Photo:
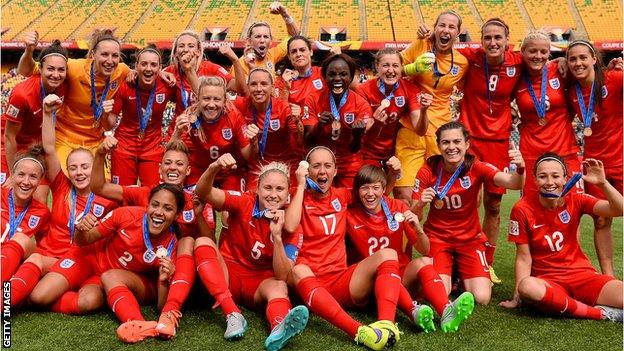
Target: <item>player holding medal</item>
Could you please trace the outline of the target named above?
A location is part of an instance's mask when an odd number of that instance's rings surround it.
[[[569,70],[571,74],[571,85],[568,91],[568,100],[579,118],[584,123],[584,158],[595,158],[603,162],[607,181],[611,184],[622,194],[623,190],[623,180],[622,137],[623,123],[622,119],[623,107],[622,93],[623,77],[622,70],[614,70],[604,71],[601,56],[590,43],[582,40],[576,40],[569,45],[566,54]],[[612,235],[611,231],[612,219],[607,217],[594,216],[594,225],[595,229],[594,238],[602,273],[610,275],[614,274],[613,267]],[[604,200],[604,195],[593,184],[588,184],[585,189],[588,193]]]
[[[159,182],[158,165],[163,155],[162,121],[167,102],[175,100],[175,87],[170,87],[160,78],[161,64],[161,53],[153,46],[149,46],[140,50],[136,55],[136,81],[130,83],[124,82],[114,98],[114,105],[110,114],[106,118],[105,128],[112,130],[121,114],[119,125],[115,131],[115,136],[118,141],[116,148],[111,152],[111,173],[113,182],[122,185],[135,185],[138,177],[142,186],[152,187]]]
[[[491,296],[491,285],[489,269],[485,255],[485,237],[481,229],[478,212],[478,200],[480,188],[483,184],[503,187],[507,189],[520,190],[524,182],[524,162],[521,154],[516,148],[508,151],[509,162],[517,166],[517,172],[512,174],[502,172],[492,165],[478,160],[472,155],[466,153],[470,146],[470,138],[462,123],[450,122],[440,127],[436,133],[441,154],[429,158],[426,165],[418,173],[414,187],[413,196],[414,204],[412,211],[417,214],[422,214],[423,207],[429,203],[433,203],[423,228],[429,237],[430,243],[429,257],[433,259],[435,269],[440,275],[449,294],[451,287],[451,274],[455,266],[465,286],[465,290],[472,293],[477,304],[488,304]]]
[[[547,62],[550,54],[550,38],[544,33],[537,30],[528,34],[524,39],[521,46],[524,64],[524,69],[521,82],[517,85],[514,93],[522,122],[520,126],[520,150],[526,163],[526,169],[532,170],[538,156],[547,151],[552,151],[564,157],[568,166],[568,176],[581,171],[578,155],[579,150],[571,123],[572,119],[568,107],[565,88],[566,80],[559,74],[556,62]],[[537,192],[532,172],[527,172],[525,184],[523,190],[523,196],[530,192]],[[580,182],[576,188],[576,192],[583,192]]]
[[[582,176],[578,173],[568,179],[564,159],[555,153],[546,153],[538,158],[534,171],[539,194],[529,194],[516,203],[511,212],[508,239],[516,244],[516,255],[515,266],[516,288],[512,300],[500,303],[502,307],[515,308],[524,302],[549,314],[599,320],[608,320],[622,322],[623,312],[623,283],[611,275],[599,274],[580,247],[578,229],[583,214],[608,218],[622,216],[623,204],[623,197],[606,179],[602,162],[595,159],[587,159],[583,160],[584,182],[600,189],[607,200],[600,200],[591,195],[569,192]]]

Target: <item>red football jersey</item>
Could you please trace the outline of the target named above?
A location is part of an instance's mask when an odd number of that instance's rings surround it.
[[[507,140],[510,134],[512,117],[510,104],[515,86],[522,74],[523,65],[522,54],[506,50],[504,61],[501,65],[495,66],[488,65],[488,77],[486,77],[484,65],[485,54],[482,48],[476,49],[465,48],[459,50],[469,61],[470,66],[465,79],[464,94],[462,101],[460,121],[464,124],[472,137],[482,139]]]
[[[269,121],[267,137],[262,163],[267,163],[273,161],[281,161],[293,165],[297,163],[295,152],[295,145],[291,145],[293,140],[290,136],[297,133],[297,126],[291,115],[290,105],[281,99],[271,98],[272,107]],[[257,137],[260,142],[265,121],[265,112],[257,112],[254,119],[254,110],[250,97],[238,97],[235,101],[235,105],[243,116],[247,125],[256,124],[260,130]]]
[[[162,150],[162,126],[163,114],[166,109],[167,102],[175,100],[175,87],[168,87],[161,79],[157,79],[151,116],[146,127],[143,138],[139,138],[139,122],[137,114],[136,98],[136,91],[135,84],[122,83],[114,98],[115,101],[112,113],[118,115],[121,113],[122,117],[118,127],[116,130],[115,135],[119,142],[118,147],[129,153],[137,155],[158,150]],[[150,90],[140,90],[140,97],[142,109],[142,114],[144,114],[150,95]]]
[[[318,144],[328,147],[335,153],[338,164],[348,164],[356,156],[348,150],[351,137],[351,124],[356,121],[361,120],[367,120],[372,118],[372,111],[368,102],[360,95],[356,91],[348,90],[349,94],[343,107],[339,110],[341,127],[339,136],[337,140],[332,140],[332,131],[331,122],[324,125],[318,139]],[[304,113],[302,121],[305,126],[313,126],[318,124],[318,115],[326,111],[331,113],[331,109],[329,100],[330,96],[330,90],[326,88],[309,96],[306,101]],[[340,105],[337,102],[336,107]]]
[[[185,205],[181,214],[175,219],[180,229],[180,233],[183,237],[187,236],[194,237],[198,234],[197,229],[197,221],[194,210],[193,199],[193,193],[185,190],[184,194],[185,196]],[[123,186],[123,202],[125,206],[135,206],[146,207],[149,203],[149,194],[151,189],[149,187]]]
[[[61,257],[71,248],[69,220],[75,221],[76,217],[82,214],[86,205],[87,197],[77,195],[76,200],[75,218],[70,219],[71,193],[72,184],[63,172],[59,172],[54,180],[50,185],[53,197],[50,225],[49,232],[37,243],[39,251],[42,255],[53,257]],[[117,207],[116,203],[102,197],[96,195],[93,200],[90,212],[98,218],[101,218],[113,209]]]
[[[414,84],[407,80],[401,79],[392,99],[389,107],[385,109],[388,118],[384,124],[376,121],[363,137],[362,142],[361,154],[364,159],[382,160],[386,160],[393,156],[395,152],[395,145],[398,131],[401,125],[399,122],[403,116],[409,116],[411,111],[419,110],[421,106],[418,100],[418,96],[420,91]],[[375,78],[359,86],[358,92],[363,96],[374,111],[379,107],[380,103],[384,98],[379,89],[379,78]],[[385,93],[390,95],[390,90]]]
[[[555,152],[563,156],[577,153],[579,149],[571,123],[572,117],[567,105],[565,88],[566,82],[559,74],[556,62],[547,63],[546,103],[546,125],[542,126],[538,123],[540,119],[523,77],[518,84],[515,91],[516,101],[521,115],[520,134],[520,150],[523,156],[528,159],[535,159],[547,151]],[[541,75],[530,78],[537,99],[539,100],[541,95]]]
[[[593,120],[591,125],[592,135],[584,138],[585,142],[584,157],[594,158],[599,159],[604,162],[605,167],[623,167],[622,156],[623,148],[622,141],[623,121],[622,117],[623,113],[623,71],[605,71],[605,82],[603,88],[594,94],[602,94],[603,101],[600,105],[595,106],[594,111],[597,115],[597,121]],[[576,94],[576,84],[573,84],[568,90],[568,98],[577,115],[582,118]],[[589,98],[591,91],[591,86],[582,89],[586,109],[589,105]]]
[[[225,110],[223,115],[215,121],[211,123],[202,120],[198,129],[191,128],[190,133],[184,135],[182,139],[186,144],[189,149],[190,155],[191,173],[187,180],[187,184],[195,184],[199,179],[207,167],[225,153],[229,153],[233,155],[239,155],[241,149],[249,145],[249,140],[244,136],[243,131],[245,124],[243,117],[238,110],[233,107]],[[233,171],[229,170],[220,172],[217,177],[217,180],[223,179],[237,170]],[[203,130],[206,142],[202,142],[199,136],[199,128]]]
[[[399,261],[402,270],[411,261],[412,253],[412,246],[417,240],[416,234],[412,227],[405,222],[397,222],[397,227],[393,228],[389,225],[383,209],[376,213],[370,213],[360,205],[359,202],[349,207],[347,217],[347,235],[356,251],[356,258],[358,262],[380,250],[386,248],[390,248],[395,250],[399,257]],[[408,207],[404,202],[385,196],[384,198],[393,217],[395,213],[408,211]]]
[[[94,244],[94,250],[100,271],[104,272],[110,269],[124,269],[138,273],[158,272],[160,264],[158,258],[145,255],[147,248],[144,242],[143,233],[143,219],[146,212],[145,207],[121,207],[110,212],[98,223],[96,227],[102,238]],[[160,246],[166,249],[173,243],[170,259],[174,262],[177,245],[175,233],[169,230],[157,237],[149,236],[154,255]]]
[[[347,267],[347,260],[345,242],[347,219],[347,207],[351,200],[351,192],[346,188],[332,188],[324,198],[318,199],[314,198],[310,191],[305,192],[303,202],[304,206],[301,223],[303,229],[305,244],[299,254],[299,262],[308,265],[317,276],[328,274],[343,270]]]
[[[45,205],[36,200],[32,199],[27,211],[22,220],[17,226],[15,233],[20,232],[30,237],[34,236],[38,240],[47,233],[50,217],[50,212]],[[2,187],[1,191],[2,203],[0,220],[1,219],[0,227],[2,231],[0,242],[4,242],[10,239],[8,236],[10,227],[8,198],[9,194],[9,188]],[[16,205],[14,216],[17,217],[24,208]]]
[[[273,244],[270,232],[270,221],[265,218],[256,218],[252,216],[256,198],[255,194],[227,190],[225,194],[225,200],[222,209],[230,213],[228,230],[222,232],[219,239],[221,253],[225,260],[235,263],[250,271],[273,271]],[[293,233],[283,233],[282,240],[284,245],[293,245],[297,250],[301,249],[303,242],[303,232],[300,225]]]
[[[186,76],[180,74],[180,72],[176,65],[171,65],[163,69],[167,72],[174,74],[176,81],[176,86],[173,88],[176,89],[176,100],[175,116],[180,115],[185,109],[183,101],[187,101],[187,107],[192,105],[198,99],[193,92]],[[204,60],[201,63],[197,72],[197,77],[208,76],[217,76],[222,78],[225,80],[226,84],[233,78],[226,69],[217,64]],[[183,99],[182,90],[184,90],[185,99]]]
[[[494,176],[499,170],[494,166],[488,163],[475,160],[471,168],[465,171],[465,175],[456,179],[443,200],[443,206],[440,210],[430,205],[428,216],[423,228],[430,238],[451,243],[460,243],[470,241],[480,237],[482,232],[480,224],[478,209],[479,205],[479,192],[483,183],[488,182],[493,183]],[[435,189],[438,170],[434,170],[426,163],[417,174],[413,191],[412,199],[419,200],[423,190],[430,187]],[[443,170],[439,191],[443,188],[453,174]]]
[[[290,82],[291,87],[288,91],[288,102],[296,104],[303,108],[307,97],[311,95],[317,91],[322,90],[325,86],[321,71],[321,67],[313,66],[312,68],[311,75],[307,77],[300,77]],[[277,79],[275,85],[275,92],[277,96],[280,96],[280,91],[286,88],[283,80]]]
[[[560,276],[569,276],[574,274],[574,270],[595,270],[586,256],[582,251],[578,242],[577,230],[582,214],[592,215],[594,206],[598,200],[593,195],[570,193],[564,197],[564,205],[555,209],[547,209],[539,203],[538,195],[534,194],[521,198],[514,206],[511,211],[508,235],[508,240],[517,244],[529,244],[532,260],[532,276],[539,276],[545,274],[554,274]]]

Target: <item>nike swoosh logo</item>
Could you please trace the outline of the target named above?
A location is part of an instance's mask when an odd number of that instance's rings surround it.
[[[255,228],[256,228],[254,224],[253,225],[252,221],[247,222],[249,223],[249,225]]]
[[[434,279],[433,282],[439,283],[437,282],[441,283],[444,281],[440,279]]]
[[[306,210],[314,209],[317,207],[313,206],[304,206]]]
[[[290,94],[294,94],[298,92],[298,90],[290,90],[289,92]]]
[[[541,225],[535,224],[533,225],[533,229],[536,229],[541,227],[545,225],[546,224],[539,224]]]
[[[122,229],[120,232],[122,235],[130,239],[130,237],[125,231],[125,229]]]
[[[519,89],[518,92],[522,92],[527,91],[527,89]]]
[[[354,229],[356,229],[356,230],[361,228],[365,226],[366,225],[354,225]]]
[[[131,100],[135,100],[137,98],[134,96],[129,96],[130,101]]]
[[[37,114],[43,109],[39,109],[35,111],[34,112],[33,114]]]

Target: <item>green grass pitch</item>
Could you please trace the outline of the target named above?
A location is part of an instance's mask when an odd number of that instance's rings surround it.
[[[509,210],[518,197],[517,192],[504,197],[501,222],[501,234],[496,255],[496,270],[503,283],[494,287],[492,301],[489,306],[479,306],[456,334],[445,334],[439,331],[429,334],[418,333],[408,319],[399,312],[397,322],[404,333],[400,342],[395,345],[394,350],[581,350],[622,350],[622,325],[608,322],[566,319],[546,317],[527,309],[509,311],[497,306],[500,301],[511,297],[514,285],[513,272],[514,246],[506,241]],[[67,316],[51,313],[24,311],[15,311],[12,320],[12,349],[19,350],[185,350],[261,350],[268,331],[263,312],[243,311],[251,327],[242,341],[226,342],[222,337],[225,327],[224,319],[219,310],[210,310],[211,300],[192,302],[185,308],[177,336],[171,341],[151,339],[135,345],[124,345],[114,336],[118,323],[113,314],[107,311],[87,316]],[[285,350],[362,350],[343,333],[317,317],[312,317],[306,330],[289,344]],[[615,220],[613,227],[615,252],[614,257],[617,276],[622,279],[622,218]],[[582,223],[582,243],[585,251],[596,265],[592,234],[593,228],[590,218],[586,216]],[[372,307],[366,311],[351,312],[357,319],[365,323],[373,323],[375,314]],[[142,309],[146,319],[156,319],[159,315],[154,307],[149,306]]]

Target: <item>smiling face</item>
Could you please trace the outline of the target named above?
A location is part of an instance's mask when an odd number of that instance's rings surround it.
[[[160,70],[161,69],[160,56],[153,52],[149,51],[145,51],[138,57],[136,67],[136,71],[139,79],[141,83],[145,86],[149,86],[153,85],[157,78]]]
[[[107,78],[111,76],[120,62],[121,57],[120,44],[114,40],[104,40],[98,43],[93,53],[94,65],[94,70],[100,75]]]
[[[330,188],[336,175],[336,165],[333,157],[330,151],[320,148],[311,153],[308,159],[310,165],[309,170],[309,178],[318,184],[322,191],[326,193]]]
[[[53,91],[61,85],[64,81],[66,77],[67,71],[67,61],[63,57],[56,55],[52,55],[45,59],[41,66],[41,75],[43,83],[45,90],[49,92]]]
[[[190,173],[191,169],[189,165],[189,160],[187,155],[183,152],[175,150],[170,150],[164,153],[159,169],[160,176],[164,183],[183,186],[186,178]]]
[[[259,206],[261,210],[267,209],[271,210],[275,210],[283,208],[288,198],[288,177],[280,171],[274,170],[273,171],[269,171],[263,175],[259,181],[258,188],[256,192],[259,200]]]
[[[434,27],[434,44],[437,51],[443,53],[447,53],[451,51],[454,43],[456,39],[459,34],[459,19],[455,16],[451,14],[442,14],[438,19]]]
[[[401,73],[402,67],[400,58],[398,54],[391,54],[383,55],[379,60],[376,66],[379,78],[383,81],[384,84],[391,86],[398,82],[401,78]]]
[[[34,161],[30,160],[23,160],[18,162],[11,175],[12,179],[12,188],[15,199],[22,203],[28,202],[32,197],[43,176],[41,166]]]
[[[367,211],[375,213],[381,209],[381,202],[385,189],[381,182],[377,182],[373,183],[364,184],[358,188],[358,192],[359,198],[362,205]]]
[[[223,110],[226,102],[225,91],[224,87],[218,86],[206,85],[201,88],[199,99],[199,103],[200,111],[202,115],[205,120],[210,121],[215,120],[220,114]]]
[[[291,63],[295,69],[300,69],[304,70],[308,69],[311,65],[312,52],[304,40],[297,39],[292,41],[289,46],[288,51],[288,57]]]
[[[265,71],[260,70],[256,70],[251,73],[248,80],[248,88],[254,103],[261,104],[267,102],[271,95],[273,89],[273,85],[271,77],[269,73]]]
[[[250,36],[248,40],[249,44],[254,50],[255,52],[261,59],[265,57],[268,51],[271,41],[271,32],[269,27],[264,25],[260,25],[253,28]]]
[[[196,57],[200,57],[201,53],[201,46],[197,39],[190,35],[186,34],[179,36],[176,42],[175,50],[174,54],[176,58],[179,62],[183,56],[187,53],[193,53]]]
[[[90,180],[93,162],[93,156],[89,151],[80,149],[80,150],[72,152],[67,159],[67,168],[68,176],[73,186],[79,191],[88,189],[90,185]]]
[[[594,66],[596,63],[596,59],[587,45],[577,44],[568,49],[567,58],[568,67],[575,79],[579,81],[593,81],[595,75]]]
[[[438,143],[438,147],[446,164],[457,164],[463,162],[468,148],[469,148],[469,142],[467,142],[461,130],[462,129],[450,129],[448,130],[444,130],[440,135],[440,139]]]
[[[535,177],[535,182],[539,191],[544,193],[548,193],[557,195],[561,193],[566,181],[566,177],[562,165],[556,161],[547,160],[541,162],[537,165]]]
[[[547,63],[550,52],[550,47],[549,42],[545,39],[532,39],[527,41],[522,51],[524,63],[531,73],[541,72],[543,67]]]
[[[176,218],[178,210],[175,197],[170,191],[164,190],[160,190],[153,194],[153,195],[150,199],[147,210],[149,233],[152,235],[158,235],[168,230],[169,226],[173,223]]]
[[[340,59],[334,59],[327,67],[325,79],[328,85],[332,90],[333,94],[341,94],[348,88],[352,81],[353,77],[349,69],[348,64],[344,60]]]
[[[486,55],[488,59],[499,59],[503,57],[507,44],[509,38],[505,32],[504,28],[498,25],[494,24],[490,24],[485,26],[482,30],[482,38],[481,43]]]

